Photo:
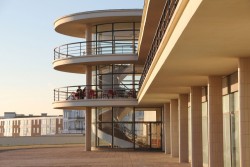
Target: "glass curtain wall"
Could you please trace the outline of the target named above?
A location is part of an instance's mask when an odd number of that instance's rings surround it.
[[[93,36],[92,37],[93,41],[92,46],[93,51],[91,51],[96,53],[94,54],[133,54],[137,52],[138,40],[140,28],[140,23],[138,22],[127,22],[125,23],[113,23],[101,24],[93,26],[92,29]]]
[[[208,109],[207,92],[207,87],[203,87],[202,90],[202,137],[203,153],[203,166],[206,167],[208,166]]]
[[[93,66],[92,69],[92,89],[96,90],[98,97],[107,98],[136,98],[136,94],[138,90],[138,86],[139,80],[141,76],[142,70],[142,66],[131,64],[111,64],[109,65],[103,65]]]
[[[207,101],[202,103],[202,135],[203,151],[203,167],[208,166],[208,110],[207,105],[208,105]]]
[[[224,167],[238,167],[240,166],[239,157],[239,113],[238,96],[237,73],[231,75],[226,77],[223,79],[224,83],[223,100],[223,139],[224,159]]]
[[[191,107],[189,103],[188,112],[188,148],[189,152],[188,150],[189,154],[189,162],[191,162],[192,156],[192,149],[191,134]]]
[[[238,167],[240,166],[239,159],[239,119],[238,96],[238,92],[234,92],[227,95],[223,96],[223,139],[224,146],[223,144],[224,152],[224,167]]]
[[[93,139],[92,146],[96,147],[119,148],[142,149],[162,149],[162,140],[161,136],[162,132],[162,113],[161,108],[144,108],[122,107],[97,107],[93,113],[92,111],[92,129]]]

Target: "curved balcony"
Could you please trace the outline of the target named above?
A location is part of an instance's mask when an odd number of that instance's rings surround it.
[[[59,109],[81,109],[85,107],[111,106],[134,106],[138,105],[137,99],[136,98],[138,85],[136,84],[124,84],[120,85],[112,84],[114,85],[108,84],[104,84],[106,85],[102,85],[102,89],[101,90],[100,86],[94,85],[86,85],[70,86],[54,89],[54,100],[53,107]],[[79,86],[84,89],[79,90]]]
[[[129,39],[125,39],[121,40],[108,40],[81,42],[71,43],[60,46],[54,49],[54,60],[53,65],[56,70],[68,72],[79,73],[85,73],[83,65],[90,64],[99,64],[108,63],[106,64],[115,63],[129,63],[137,61],[138,57],[137,56],[137,41]]]

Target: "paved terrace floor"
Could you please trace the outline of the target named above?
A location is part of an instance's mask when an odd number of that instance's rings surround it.
[[[144,167],[190,167],[190,164],[186,163],[179,164],[177,158],[173,158],[169,155],[166,155],[162,152],[153,152],[123,151],[98,151],[84,152],[84,146],[79,145],[69,146],[55,146],[53,147],[49,146],[15,147],[9,147],[5,148],[0,146],[0,167],[25,166],[51,166],[86,167]]]

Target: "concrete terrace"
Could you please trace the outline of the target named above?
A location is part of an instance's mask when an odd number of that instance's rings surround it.
[[[17,166],[70,166],[97,167],[115,167],[119,166],[128,167],[190,167],[190,164],[186,163],[180,164],[177,158],[173,158],[169,155],[166,155],[162,152],[145,152],[129,151],[131,152],[123,151],[114,151],[116,150],[108,151],[99,151],[85,152],[82,145],[74,146],[57,146],[53,147],[49,146],[41,147],[20,147],[0,148],[0,166],[8,167]]]

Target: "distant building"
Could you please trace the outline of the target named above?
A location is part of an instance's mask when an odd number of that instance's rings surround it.
[[[8,137],[29,136],[38,136],[49,135],[53,135],[61,133],[63,125],[63,117],[61,116],[47,116],[47,114],[43,113],[39,116],[34,116],[32,115],[26,116],[22,114],[18,115],[14,112],[4,112],[4,117],[0,118],[0,137]]]
[[[63,129],[62,133],[71,134],[85,134],[85,110],[63,110]]]

